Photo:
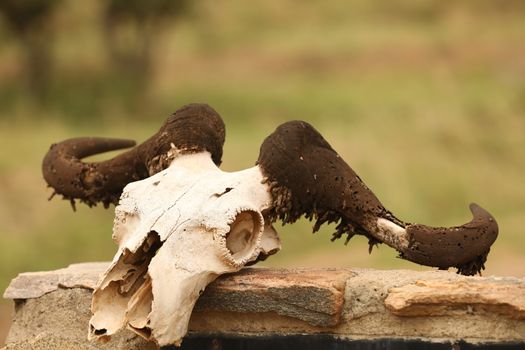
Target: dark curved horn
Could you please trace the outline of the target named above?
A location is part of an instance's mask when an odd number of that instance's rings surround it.
[[[146,178],[166,168],[172,160],[168,154],[173,145],[180,153],[188,153],[204,151],[209,151],[215,164],[220,165],[225,135],[224,123],[218,113],[208,105],[202,104],[190,104],[181,108],[169,117],[157,133],[138,146],[109,160],[90,163],[81,161],[82,158],[107,151],[132,147],[135,141],[127,140],[96,138],[79,138],[66,140],[52,146],[44,158],[42,167],[44,178],[49,185],[59,194],[70,200],[78,199],[91,206],[101,201],[106,207],[111,203],[116,204],[125,185],[131,182]]]
[[[452,266],[457,267],[459,272],[466,275],[474,275],[483,269],[490,247],[497,237],[498,231],[498,225],[492,215],[475,203],[470,203],[470,209],[474,218],[468,223],[457,227],[447,228],[437,228],[419,224],[412,224],[405,226],[410,240],[409,248],[401,253],[403,258],[420,264],[445,268]]]
[[[132,147],[136,143],[131,140],[86,137],[66,140],[52,146],[44,158],[42,168],[44,178],[50,187],[54,189],[56,193],[63,195],[66,199],[79,199],[91,206],[102,200],[105,206],[118,200],[123,182],[129,179],[129,175],[136,174],[132,160],[136,152],[127,152],[111,160],[95,163],[84,163],[80,159],[92,155],[109,151]]]
[[[258,163],[266,177],[271,190],[274,206],[268,214],[273,221],[279,219],[286,223],[294,222],[303,215],[310,219],[316,219],[314,233],[324,222],[339,222],[334,238],[338,238],[347,233],[349,239],[355,234],[367,235],[371,246],[378,243],[385,243],[399,251],[402,258],[424,265],[442,268],[456,267],[461,274],[475,274],[482,269],[491,245],[497,237],[498,229],[496,222],[490,214],[475,204],[470,206],[475,218],[469,223],[458,227],[446,228],[435,228],[423,225],[405,223],[397,218],[381,204],[379,200],[318,132],[310,124],[300,121],[292,121],[279,126],[274,133],[265,139],[261,147]]]

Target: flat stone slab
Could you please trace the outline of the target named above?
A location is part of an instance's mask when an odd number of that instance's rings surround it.
[[[28,272],[22,273],[13,279],[2,296],[6,299],[28,299],[37,298],[61,288],[84,288],[93,290],[98,282],[99,277],[110,264],[106,262],[94,262],[92,263],[82,263],[69,265],[68,267],[52,271],[36,272]]]
[[[455,313],[470,312],[482,312],[495,313],[505,317],[525,320],[525,285],[522,281],[514,279],[493,279],[488,283],[482,281],[418,281],[416,283],[390,289],[388,296],[385,300],[386,307],[393,313],[400,316],[441,316]]]
[[[261,337],[305,335],[331,337],[338,340],[413,339],[433,342],[506,343],[525,344],[525,278],[467,277],[444,271],[371,270],[363,269],[286,269],[246,268],[237,273],[222,276],[208,286],[196,305],[189,324],[189,336]],[[72,265],[56,271],[24,273],[15,278],[5,292],[3,297],[15,300],[16,312],[5,350],[34,349],[155,349],[154,345],[145,341],[130,331],[124,330],[103,344],[87,342],[87,333],[92,291],[108,263],[88,263]]]
[[[326,269],[283,269],[245,268],[239,272],[217,280],[208,287],[196,305],[195,311],[201,312],[206,310],[261,313],[266,312],[274,312],[280,315],[292,317],[306,322],[314,326],[331,327],[338,325],[341,321],[344,301],[344,293],[346,282],[353,274],[348,270]]]
[[[210,310],[241,312],[274,312],[280,315],[293,317],[315,326],[334,327],[341,321],[344,299],[344,290],[347,279],[352,275],[350,271],[338,269],[282,269],[246,268],[238,273],[222,276],[208,286],[195,307],[197,311]],[[13,279],[3,295],[5,299],[34,299],[59,289],[82,288],[93,290],[98,282],[99,277],[108,267],[109,263],[85,263],[69,265],[69,267],[53,271],[23,273]]]

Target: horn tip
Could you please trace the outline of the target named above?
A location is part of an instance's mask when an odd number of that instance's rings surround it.
[[[496,219],[486,210],[477,204],[472,202],[469,207],[473,215],[475,221],[481,222],[485,224],[488,230],[497,236],[498,232],[498,225]]]

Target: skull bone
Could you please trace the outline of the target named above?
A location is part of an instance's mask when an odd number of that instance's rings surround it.
[[[229,173],[219,170],[212,161],[209,153],[179,154],[175,153],[174,159],[168,168],[146,179],[128,184],[125,188],[115,211],[113,238],[119,247],[111,265],[102,277],[93,295],[89,339],[107,337],[126,327],[147,339],[155,341],[159,346],[180,344],[188,329],[188,324],[194,305],[206,286],[221,274],[235,272],[258,258],[273,254],[280,249],[280,240],[272,226],[264,221],[263,211],[270,207],[271,199],[261,171],[257,166],[242,171]]]

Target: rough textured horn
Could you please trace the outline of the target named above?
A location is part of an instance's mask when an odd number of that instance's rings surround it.
[[[456,267],[461,274],[475,274],[482,269],[491,245],[497,237],[498,229],[496,222],[490,214],[475,204],[470,206],[475,218],[469,223],[458,227],[446,228],[436,228],[415,224],[408,224],[397,218],[381,204],[379,200],[318,132],[310,124],[300,121],[292,121],[279,126],[273,134],[266,138],[261,147],[258,163],[267,179],[273,199],[273,207],[268,214],[273,221],[279,219],[286,223],[294,222],[303,215],[310,219],[315,219],[314,232],[325,222],[338,222],[334,239],[340,238],[343,234],[347,234],[347,241],[355,234],[361,234],[369,238],[370,249],[376,243],[385,243],[399,251],[402,258],[424,265],[442,268]]]
[[[419,224],[407,225],[406,229],[410,242],[408,249],[402,252],[403,258],[425,265],[436,266],[442,268],[453,266],[458,268],[458,272],[467,275],[475,274],[483,269],[490,247],[497,237],[498,231],[497,223],[491,214],[473,202],[470,206],[473,217],[471,222],[457,227],[447,228],[435,228]]]
[[[122,154],[110,160],[98,163],[84,163],[80,159],[91,155],[134,146],[135,142],[131,140],[86,137],[66,140],[51,146],[43,161],[43,175],[48,185],[54,189],[56,193],[63,195],[66,199],[80,199],[91,206],[101,201],[106,205],[117,200],[125,182],[130,180],[138,172],[133,167],[133,160],[136,156],[135,151]]]
[[[209,106],[204,104],[190,104],[181,108],[169,117],[157,133],[138,146],[109,160],[90,163],[80,161],[84,157],[112,150],[132,147],[135,143],[130,140],[109,139],[101,138],[80,138],[66,140],[52,146],[44,158],[42,167],[44,178],[49,185],[54,188],[55,193],[73,201],[77,199],[91,206],[101,201],[106,207],[111,203],[116,204],[126,184],[145,178],[166,168],[172,160],[172,146],[180,153],[206,151],[210,153],[215,164],[220,165],[225,135],[224,123],[218,113]]]

